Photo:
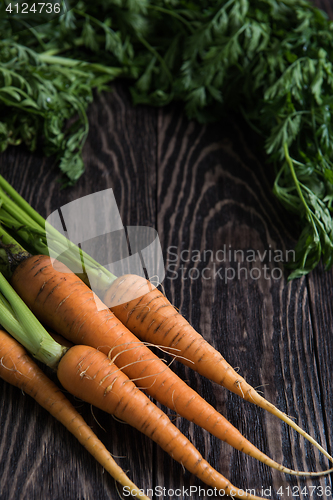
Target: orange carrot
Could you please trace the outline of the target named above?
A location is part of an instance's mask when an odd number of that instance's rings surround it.
[[[110,350],[115,363],[130,379],[134,379],[137,385],[146,387],[147,393],[169,408],[174,409],[181,415],[195,423],[235,448],[261,461],[271,467],[290,474],[315,475],[323,473],[297,472],[278,464],[260,451],[253,445],[219,413],[185,383],[131,333],[95,295],[84,283],[66,268],[68,272],[60,272],[53,267],[50,258],[45,256],[33,256],[19,265],[12,276],[11,283],[14,288],[41,321],[75,344],[84,344],[93,346],[107,354]]]
[[[152,439],[165,451],[192,473],[208,485],[230,496],[243,499],[255,500],[259,498],[235,487],[223,476],[210,466],[198,451],[161,410],[132,382],[128,378],[105,354],[91,347],[76,345],[67,352],[60,361],[57,373],[61,384],[70,392],[79,398],[125,421]]]
[[[61,391],[44,373],[37,365],[22,346],[7,333],[0,329],[0,377],[7,382],[19,388],[27,394],[34,398],[37,402],[65,426],[105,469],[115,479],[135,495],[142,499],[149,500],[135,485],[127,476],[123,470],[119,467],[103,444],[97,437]]]
[[[253,403],[269,412],[288,424],[316,447],[332,462],[330,455],[308,434],[286,415],[263,397],[235,371],[219,352],[204,339],[172,305],[166,297],[146,279],[135,275],[124,275],[115,281],[106,293],[103,300],[105,304],[110,305],[113,313],[133,334],[143,341],[169,348],[178,349],[179,360],[207,378],[231,391],[247,401]]]

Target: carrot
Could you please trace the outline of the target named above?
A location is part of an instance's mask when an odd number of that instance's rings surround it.
[[[32,397],[44,408],[67,428],[104,468],[108,473],[124,487],[131,491],[133,495],[148,500],[117,464],[103,444],[97,437],[61,391],[43,372],[27,353],[23,346],[14,339],[7,333],[0,329],[0,377],[7,382],[19,388]]]
[[[286,415],[263,397],[235,371],[219,352],[204,339],[173,306],[165,296],[147,280],[139,276],[133,275],[124,275],[116,280],[110,287],[103,298],[104,303],[110,306],[113,313],[130,331],[143,341],[169,348],[177,349],[179,355],[178,359],[183,363],[207,378],[231,391],[247,401],[253,403],[274,415],[286,423],[314,445],[332,462],[331,457],[315,440]]]
[[[164,405],[176,410],[179,414],[192,421],[235,448],[259,460],[269,466],[286,473],[298,475],[315,475],[323,473],[297,472],[278,464],[256,448],[218,412],[185,383],[131,333],[95,295],[85,284],[64,266],[65,273],[54,268],[49,257],[43,256],[34,256],[21,263],[14,272],[11,281],[12,286],[41,321],[75,344],[86,344],[97,348],[113,357],[115,363],[129,378],[134,379],[137,385],[146,387],[146,392]],[[57,269],[61,265],[57,262]]]
[[[88,346],[76,345],[67,352],[60,361],[57,372],[59,380],[66,389],[77,397],[121,419],[134,427],[156,442],[159,446],[189,471],[211,487],[220,490],[221,494],[243,499],[256,500],[260,498],[237,488],[208,464],[203,458],[199,452],[160,409],[132,382],[128,378],[104,353]]]

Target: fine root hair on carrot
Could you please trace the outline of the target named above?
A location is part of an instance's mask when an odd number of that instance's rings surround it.
[[[97,351],[98,350],[102,352],[105,352],[107,350],[112,350],[113,348],[109,345],[100,345],[95,347]]]
[[[258,390],[258,389],[267,387],[269,386],[268,382],[267,384],[262,384],[255,387],[254,388],[257,392]]]
[[[130,379],[133,383],[135,381],[139,381],[159,375],[168,370],[169,366],[170,365],[166,365],[163,369],[157,372],[142,376],[134,378],[130,378],[129,381]],[[145,358],[147,359],[141,360],[139,359],[125,365],[123,365],[121,369],[123,370],[130,367],[130,366],[151,361],[155,361],[154,357],[150,359]],[[112,358],[109,356],[110,352],[107,357],[110,359],[110,363],[115,363],[118,357],[124,353],[131,349],[126,349],[118,353]],[[140,385],[140,389],[145,389],[145,390],[151,387],[156,381],[155,379],[150,385],[146,387],[141,387]],[[162,359],[161,362],[163,363],[167,363],[166,361]]]
[[[181,465],[183,470],[183,474],[187,473],[186,472],[186,469],[181,461]]]
[[[142,345],[148,347],[152,347],[156,348],[162,352],[169,355],[173,358],[170,362],[168,366],[169,366],[173,363],[175,359],[181,359],[189,363],[195,363],[183,356],[175,354],[169,351],[180,351],[179,349],[171,347],[165,347],[162,345],[154,344],[147,342],[139,341],[137,342],[129,342],[121,344],[117,344],[116,346],[110,348],[108,356],[114,363],[117,357],[131,350],[137,349],[141,349]],[[122,346],[132,346],[120,352],[113,358],[111,358],[112,352]],[[163,359],[161,359],[162,362],[167,362]],[[101,350],[104,352],[101,345],[100,351]],[[150,360],[145,360],[148,361]]]
[[[134,346],[132,342],[127,342],[129,343],[119,344],[111,348],[108,354],[109,359],[113,362],[115,362],[118,357],[125,353],[127,353],[132,350],[139,349],[140,349],[142,345],[147,345],[139,342],[136,342]],[[112,351],[121,347],[123,346],[131,346],[124,349],[112,357]],[[154,358],[153,357],[150,361],[154,360]],[[137,360],[138,362],[141,360]]]
[[[115,485],[117,492],[118,495],[121,500],[124,500],[122,495],[121,494],[119,490],[116,482],[115,481]]]
[[[269,384],[262,384],[260,385],[255,387],[254,390],[263,397],[264,395],[264,391],[259,389],[262,388],[268,387]]]
[[[105,433],[107,432],[105,428],[102,426],[95,415],[94,411],[93,410],[93,405],[90,405],[90,411],[93,418],[96,423]]]
[[[115,415],[111,415],[114,420],[119,423],[124,425],[128,425],[129,424],[125,421],[116,417]]]
[[[132,382],[136,382],[144,380],[151,377],[151,375],[148,375],[144,376],[128,379]],[[154,380],[151,384],[145,387],[140,384],[140,389],[143,390],[147,390],[151,388],[155,382]],[[156,373],[156,375],[159,375],[164,372],[162,371],[163,372],[159,371],[161,372]],[[168,367],[167,365],[165,368],[165,372],[168,368]]]
[[[121,500],[125,500],[124,498],[121,494],[118,487],[116,480],[115,483],[115,487],[118,495]],[[129,471],[125,472],[128,473],[128,472]]]
[[[159,279],[159,275],[155,274],[156,275],[152,275],[149,279],[149,282],[152,284],[157,283],[156,287],[162,285],[162,283]]]
[[[285,414],[288,418],[293,420],[294,422],[296,419],[296,417],[292,415],[289,415],[285,413]]]
[[[172,397],[171,397],[173,405],[173,408],[172,408],[175,412],[178,416],[179,415],[179,411],[178,413],[174,399],[174,397],[175,391],[172,392]]]
[[[243,399],[245,399],[245,396],[241,386],[241,382],[240,381],[236,381],[235,384],[238,388],[241,393]]]
[[[85,377],[89,378],[88,377],[90,376],[85,373],[88,371],[88,367],[87,366],[84,370],[83,368],[81,372],[78,366],[78,369],[79,375],[81,379]]]
[[[128,458],[126,457],[128,456],[120,455],[111,454],[113,458],[122,459]]]
[[[21,377],[25,376],[28,380],[29,378],[29,376],[25,375],[17,369],[15,362],[9,357],[10,360],[12,364],[12,367],[10,367],[6,366],[3,362],[4,358],[4,355],[0,360],[0,364],[2,368],[9,371],[19,375]],[[25,394],[23,390],[22,389],[22,393]]]
[[[167,414],[171,422],[175,423],[178,419],[179,421],[179,418],[182,418],[178,415],[172,415],[168,413],[169,414]]]
[[[170,365],[176,360],[180,360],[184,361],[189,364],[194,364],[194,362],[186,357],[179,354],[179,355],[169,351],[179,351],[181,350],[170,347],[166,347],[161,345],[155,344],[145,344],[152,347],[157,347],[160,351],[165,353],[166,354],[167,354],[173,358],[170,364]]]

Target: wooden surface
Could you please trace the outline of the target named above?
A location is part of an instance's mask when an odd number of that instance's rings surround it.
[[[241,119],[234,117],[217,124],[204,126],[188,121],[175,105],[162,109],[143,107],[132,108],[127,88],[117,82],[112,92],[99,95],[89,109],[90,133],[84,152],[86,172],[75,187],[60,191],[55,164],[38,153],[31,155],[23,148],[11,148],[0,156],[0,173],[44,216],[70,201],[106,188],[113,188],[124,225],[146,225],[157,229],[162,245],[166,266],[165,290],[169,299],[253,386],[259,388],[269,400],[292,417],[331,452],[333,441],[332,426],[333,400],[330,371],[333,350],[332,331],[332,300],[333,273],[317,269],[307,277],[288,283],[281,263],[272,258],[293,248],[297,232],[295,222],[271,195],[272,177],[254,136]],[[41,499],[92,500],[118,499],[118,492],[114,482],[64,428],[22,392],[0,381],[0,500],[37,500]],[[153,498],[194,500],[211,498],[209,489],[142,435],[100,411],[73,399],[71,400],[135,483],[145,489],[165,486],[165,494]],[[271,457],[289,467],[301,470],[325,469],[329,464],[309,444],[275,418],[175,363],[173,369],[232,422],[253,443]],[[213,466],[239,487],[255,489],[257,494],[269,499],[302,498],[331,498],[332,480],[330,476],[314,480],[283,475],[234,450],[181,418],[174,421]],[[317,4],[333,15],[333,9],[328,0],[318,0]],[[197,254],[201,251],[201,262],[185,260]],[[257,252],[256,262],[249,262],[250,249]],[[236,259],[226,259],[229,250],[237,252]],[[199,493],[189,487],[203,488]]]

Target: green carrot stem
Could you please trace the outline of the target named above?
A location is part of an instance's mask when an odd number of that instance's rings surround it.
[[[6,299],[3,294],[0,293],[0,305],[1,325],[17,340],[30,352],[33,352],[35,349],[34,343],[30,341],[25,332],[23,328],[16,318],[14,312],[9,303]]]
[[[77,60],[70,58],[60,57],[62,56],[51,55],[47,53],[42,53],[38,55],[38,59],[42,62],[50,64],[57,64],[62,66],[73,67],[83,62],[84,61]]]
[[[44,218],[33,209],[1,175],[0,178],[0,197],[3,203],[3,209],[7,211],[14,219],[22,225],[21,230],[17,230],[18,234],[26,243],[45,255],[59,255],[59,259],[70,268],[74,264],[78,268],[82,269],[82,261],[84,265],[85,272],[89,274],[89,278],[92,282],[95,289],[99,288],[106,289],[117,278],[89,255],[74,244],[52,226],[46,222]],[[37,233],[41,236],[36,247],[36,242],[29,239],[28,231],[24,231],[25,227]],[[82,275],[79,276],[87,282],[87,278]]]
[[[0,306],[1,322],[2,326],[32,354],[35,358],[53,368],[56,368],[61,358],[68,349],[54,341],[21,298],[19,296],[0,272]]]
[[[12,237],[0,226],[0,238],[1,242],[4,247],[10,247],[10,251],[13,255],[22,254],[26,254],[27,257],[30,254]]]
[[[79,70],[83,65],[89,69],[94,70],[102,74],[106,74],[115,79],[122,76],[126,76],[128,72],[126,68],[116,67],[112,66],[104,66],[98,63],[90,63],[86,61],[53,55],[51,51],[49,51],[42,53],[38,54],[38,58],[40,62],[48,64],[54,64],[60,66],[73,68],[77,66]]]
[[[284,151],[286,160],[289,167],[296,189],[297,193],[302,204],[304,208],[306,216],[313,228],[316,239],[319,244],[320,242],[320,237],[318,231],[317,225],[315,224],[321,225],[320,221],[316,215],[310,208],[305,199],[301,188],[301,184],[298,179],[294,168],[293,161],[290,156],[288,147],[287,143],[284,143]]]
[[[17,192],[0,174],[0,187],[10,196],[17,206],[21,208],[24,213],[29,215],[31,219],[35,221],[39,226],[45,229],[45,220],[38,212],[34,210],[26,200],[21,196]]]

